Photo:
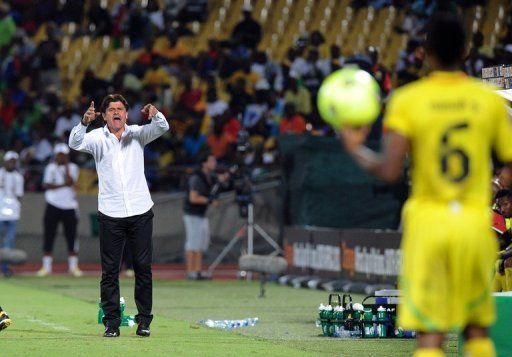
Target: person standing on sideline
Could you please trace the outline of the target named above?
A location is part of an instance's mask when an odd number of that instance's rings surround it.
[[[497,242],[490,228],[491,214],[489,207],[491,191],[491,152],[495,153],[498,159],[505,164],[506,187],[510,187],[512,164],[512,127],[507,114],[505,101],[488,86],[460,71],[465,53],[466,38],[463,24],[454,14],[440,13],[434,15],[428,26],[425,46],[432,73],[427,77],[397,89],[392,95],[388,105],[384,121],[387,130],[382,154],[378,154],[363,145],[370,128],[341,128],[341,135],[345,148],[358,164],[384,181],[395,182],[400,178],[406,153],[410,152],[411,162],[412,193],[403,210],[404,229],[401,245],[403,259],[399,283],[402,296],[398,311],[397,326],[418,331],[416,357],[433,356],[444,356],[443,345],[446,332],[462,333],[465,339],[464,355],[486,357],[495,356],[496,352],[487,330],[497,317],[492,296],[492,271],[497,252]]]
[[[217,183],[212,175],[215,171],[217,166],[217,162],[215,157],[212,153],[204,152],[199,155],[198,160],[200,167],[188,178],[184,206],[184,220],[186,236],[185,244],[187,279],[192,280],[202,280],[209,278],[201,275],[203,253],[207,250],[210,240],[209,221],[206,216],[206,212],[209,205],[218,206],[217,195],[220,189],[220,185],[226,183],[229,177],[228,173],[219,174]]]
[[[13,151],[7,151],[4,156],[4,168],[0,168],[0,234],[3,235],[3,249],[13,249],[16,232],[17,224],[20,217],[20,204],[19,199],[24,195],[24,181],[23,177],[16,169],[17,161],[19,157],[17,153]],[[7,277],[12,276],[12,271],[7,263],[2,263],[2,273]]]
[[[133,256],[133,267],[135,274],[135,301],[138,311],[136,318],[138,325],[136,335],[150,337],[150,325],[153,318],[152,311],[152,234],[153,204],[144,173],[144,146],[162,135],[169,129],[169,124],[163,114],[152,104],[146,104],[141,111],[151,122],[146,125],[127,125],[129,104],[121,94],[110,94],[104,98],[100,107],[100,112],[96,112],[93,101],[84,115],[81,122],[71,130],[69,145],[72,149],[92,154],[95,160],[99,183],[98,206],[98,216],[100,232],[100,248],[102,269],[101,290],[101,301],[104,314],[103,322],[105,326],[104,337],[116,337],[120,335],[119,327],[121,322],[120,307],[119,275],[124,246],[126,243]],[[87,126],[101,113],[106,125],[86,133]]]
[[[43,187],[45,191],[46,208],[43,220],[44,230],[44,234],[42,268],[35,274],[41,278],[52,273],[53,251],[54,244],[59,224],[62,223],[68,250],[68,270],[70,274],[76,277],[80,277],[83,275],[78,266],[78,249],[77,230],[79,213],[78,212],[78,203],[74,186],[78,179],[79,173],[79,169],[77,165],[69,161],[69,147],[63,143],[57,143],[54,148],[54,161],[49,163],[45,168],[43,178]]]

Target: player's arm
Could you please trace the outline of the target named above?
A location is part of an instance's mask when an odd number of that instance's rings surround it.
[[[403,171],[403,163],[410,146],[409,139],[401,134],[391,130],[384,136],[384,147],[382,152],[378,153],[365,146],[364,143],[370,131],[370,127],[355,128],[351,127],[345,127],[340,130],[340,137],[346,150],[361,167],[373,174],[381,180],[390,183],[394,183],[399,180]]]

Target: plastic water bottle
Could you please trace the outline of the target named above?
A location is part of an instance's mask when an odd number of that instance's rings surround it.
[[[254,326],[259,320],[258,316],[253,318],[247,318],[239,320],[210,320],[212,319],[198,321],[201,323],[209,327],[223,329],[229,329],[243,327]]]
[[[331,325],[330,327],[331,331],[330,335],[336,337],[340,337],[340,330],[343,329],[343,315],[344,309],[343,307],[338,305],[334,307],[332,315],[333,320]]]
[[[378,333],[378,337],[387,337],[387,319],[386,310],[384,307],[380,306],[377,310],[377,318],[378,324],[377,329]]]
[[[124,297],[120,297],[120,307],[121,315],[122,315],[125,309],[125,301]]]

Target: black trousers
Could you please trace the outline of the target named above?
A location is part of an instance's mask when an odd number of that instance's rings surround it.
[[[75,245],[76,241],[78,220],[76,209],[60,209],[52,205],[47,203],[43,221],[44,225],[44,235],[43,250],[47,255],[52,253],[59,223],[62,222],[64,229],[64,233],[66,240],[69,253],[77,253],[78,249]]]
[[[105,315],[103,321],[105,326],[117,327],[121,324],[120,311],[120,303],[119,274],[122,261],[123,250],[126,243],[133,256],[133,268],[135,275],[135,288],[134,295],[137,308],[136,322],[150,324],[153,318],[152,312],[152,226],[153,213],[151,209],[144,214],[122,218],[113,218],[98,212],[102,277],[100,285],[102,307]]]

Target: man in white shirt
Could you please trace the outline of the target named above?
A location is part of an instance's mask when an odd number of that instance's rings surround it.
[[[53,257],[52,256],[54,244],[59,223],[62,223],[67,244],[68,252],[68,263],[69,273],[77,278],[83,275],[78,266],[78,243],[77,239],[78,211],[78,203],[74,186],[79,177],[79,169],[77,165],[69,161],[69,147],[63,143],[55,144],[53,151],[55,156],[55,160],[46,166],[43,177],[43,187],[45,190],[46,207],[43,221],[44,229],[44,235],[42,267],[36,274],[41,277],[51,274]]]
[[[151,104],[145,105],[141,112],[152,121],[146,125],[126,125],[129,107],[127,101],[120,94],[111,94],[104,98],[100,108],[100,112],[96,112],[93,101],[83,117],[81,123],[73,128],[69,140],[69,146],[73,149],[92,154],[95,160],[99,183],[98,214],[100,229],[100,247],[102,267],[101,298],[104,315],[103,322],[106,328],[103,337],[119,337],[120,311],[119,273],[124,245],[127,244],[133,255],[133,267],[135,274],[135,300],[138,311],[136,318],[138,325],[136,335],[147,337],[150,335],[150,325],[152,318],[152,232],[153,205],[144,173],[144,146],[165,133],[170,128],[166,118]],[[86,132],[87,127],[100,113],[107,124],[103,127]]]
[[[4,156],[4,168],[0,168],[0,234],[3,235],[3,249],[13,249],[16,232],[17,224],[20,217],[20,204],[19,199],[24,195],[24,178],[16,169],[17,161],[19,157],[17,153],[13,151],[7,151]],[[8,277],[12,275],[12,271],[7,263],[3,263],[1,268],[4,276]]]

